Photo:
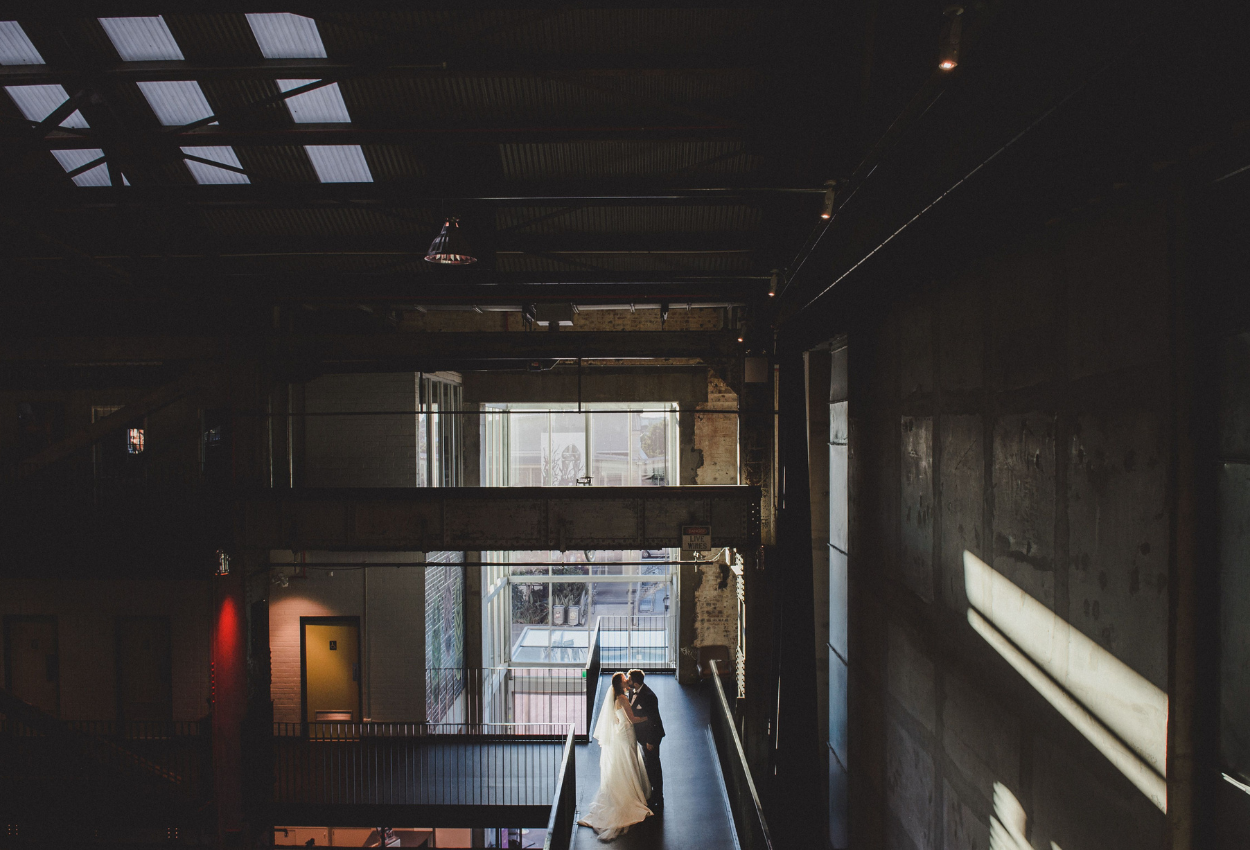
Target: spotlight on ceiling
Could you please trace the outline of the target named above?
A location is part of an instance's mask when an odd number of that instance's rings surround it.
[[[943,24],[941,33],[938,68],[944,71],[950,72],[958,65],[961,36],[963,7],[953,5],[946,8],[943,13],[946,19]]]
[[[472,255],[467,240],[459,226],[459,219],[455,217],[448,217],[439,233],[432,242],[424,260],[432,263],[454,265],[466,265],[476,262],[476,258]]]
[[[768,293],[769,297],[775,297],[776,295],[781,275],[780,271],[776,269],[771,271],[770,284]]]
[[[824,183],[826,190],[824,196],[820,216],[821,220],[829,220],[833,216],[836,180],[829,180]]]

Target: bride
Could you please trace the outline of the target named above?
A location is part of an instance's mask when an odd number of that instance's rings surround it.
[[[633,726],[648,719],[634,714],[626,694],[626,676],[619,672],[612,676],[610,692],[605,695],[593,736],[600,742],[600,786],[585,816],[578,824],[594,828],[600,840],[607,841],[618,836],[634,824],[653,814],[646,803],[651,791],[640,747],[637,743]]]

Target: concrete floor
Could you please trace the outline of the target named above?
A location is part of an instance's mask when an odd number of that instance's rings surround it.
[[[706,684],[681,686],[672,674],[648,674],[647,683],[657,695],[666,732],[661,752],[665,783],[665,808],[662,814],[648,818],[610,843],[599,842],[593,830],[586,827],[576,827],[573,846],[582,850],[610,846],[619,850],[673,848],[733,850],[738,846],[709,729],[710,692]],[[593,742],[577,747],[578,818],[587,810],[598,788],[599,746]],[[600,683],[599,700],[609,685],[610,676],[603,676]]]

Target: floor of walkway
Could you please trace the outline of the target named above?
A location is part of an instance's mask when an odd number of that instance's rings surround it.
[[[666,732],[661,751],[665,785],[665,809],[661,814],[648,818],[610,843],[599,842],[593,830],[587,827],[576,827],[573,846],[579,850],[610,847],[619,850],[674,848],[735,850],[737,843],[709,727],[710,689],[707,683],[689,686],[679,685],[673,676],[655,673],[647,676],[647,683],[657,695]],[[588,809],[599,786],[599,746],[593,742],[577,747],[578,818]],[[600,682],[599,700],[610,686],[610,676],[604,676]]]

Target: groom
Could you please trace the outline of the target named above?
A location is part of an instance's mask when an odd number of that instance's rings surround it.
[[[647,806],[658,815],[663,807],[663,775],[660,754],[660,745],[665,733],[656,695],[645,683],[645,674],[640,670],[634,669],[627,672],[631,690],[631,705],[635,714],[645,716],[647,720],[636,725],[635,730],[637,740],[644,748],[644,766],[653,792]]]

